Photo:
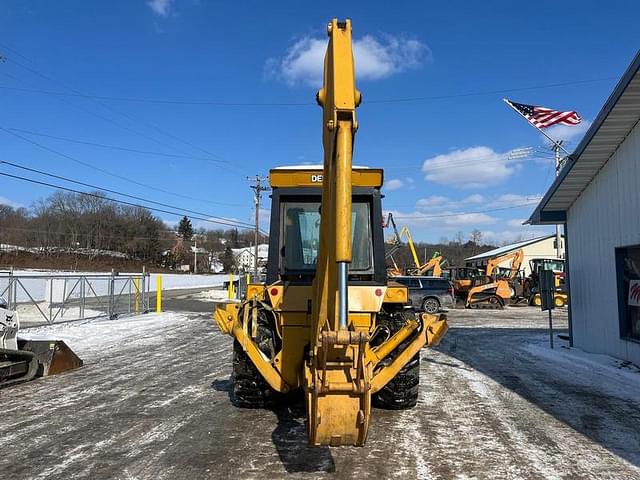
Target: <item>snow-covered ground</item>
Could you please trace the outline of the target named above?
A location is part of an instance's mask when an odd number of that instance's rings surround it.
[[[420,397],[416,408],[404,411],[373,410],[369,437],[364,448],[307,448],[304,405],[294,400],[270,410],[237,409],[230,403],[231,339],[218,333],[209,313],[177,313],[151,314],[114,320],[97,320],[29,329],[28,335],[64,339],[86,361],[83,369],[2,390],[3,414],[0,418],[0,448],[12,454],[0,456],[0,478],[130,479],[257,478],[383,478],[414,479],[529,478],[554,479],[577,478],[640,479],[640,372],[607,356],[595,356],[567,347],[566,342],[557,337],[555,350],[548,348],[547,317],[535,308],[508,308],[503,311],[451,310],[449,314],[450,330],[439,347],[421,351]],[[561,333],[566,326],[566,312],[557,311],[555,322]],[[203,303],[206,312],[210,302],[191,298],[188,302]]]
[[[182,314],[168,312],[159,314],[154,313],[121,318],[114,320],[103,318],[56,325],[50,325],[31,328],[20,331],[20,338],[39,339],[45,339],[50,338],[58,340],[64,340],[80,356],[85,359],[90,359],[101,356],[105,351],[122,345],[132,340],[136,341],[140,346],[140,338],[156,331],[161,332],[172,326],[178,325],[186,320]]]
[[[29,302],[29,296],[36,301],[43,301],[49,299],[49,289],[53,287],[54,291],[64,291],[66,282],[66,292],[72,291],[77,281],[63,278],[45,278],[49,277],[70,277],[87,274],[92,290],[86,293],[91,296],[98,296],[107,295],[109,287],[109,278],[90,278],[96,275],[110,275],[110,272],[97,273],[93,272],[75,272],[40,270],[14,270],[13,275],[20,278],[22,286],[18,285],[16,295],[18,302]],[[221,286],[223,282],[229,279],[229,275],[225,274],[159,274],[151,273],[149,277],[149,290],[155,293],[157,286],[157,277],[162,276],[162,289],[167,290]],[[5,290],[8,284],[8,271],[0,271],[0,294]],[[116,277],[115,289],[119,291],[124,287],[126,292],[130,288],[125,285],[126,279]],[[79,286],[76,286],[75,295],[79,295]],[[135,275],[140,273],[123,273],[122,275]]]

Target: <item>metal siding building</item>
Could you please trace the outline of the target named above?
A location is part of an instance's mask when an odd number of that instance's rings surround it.
[[[629,276],[621,273],[620,252],[640,251],[640,109],[640,54],[638,54],[578,147],[568,160],[558,177],[536,209],[529,221],[533,224],[565,223],[570,295],[570,325],[574,345],[589,352],[604,353],[640,364],[640,341],[637,336],[625,334],[632,305],[628,299]],[[628,262],[630,258],[626,252],[623,262]],[[633,313],[633,320],[639,313]]]

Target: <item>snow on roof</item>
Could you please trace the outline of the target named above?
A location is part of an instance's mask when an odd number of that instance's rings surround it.
[[[470,257],[466,258],[465,261],[478,260],[491,257],[499,256],[529,245],[551,238],[555,237],[555,234],[545,235],[547,236],[538,237],[524,241],[519,242],[507,245]]]

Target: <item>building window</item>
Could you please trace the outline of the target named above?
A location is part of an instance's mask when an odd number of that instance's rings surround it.
[[[621,337],[640,341],[640,245],[630,247],[620,248],[616,249],[616,260],[618,279],[618,298],[620,318],[620,333]]]

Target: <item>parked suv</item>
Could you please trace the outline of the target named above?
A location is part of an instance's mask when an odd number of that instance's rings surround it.
[[[444,307],[455,307],[455,301],[453,286],[449,280],[440,277],[420,276],[399,276],[392,279],[408,287],[409,293],[409,297],[412,303],[417,309],[421,309],[428,313],[434,314]]]

